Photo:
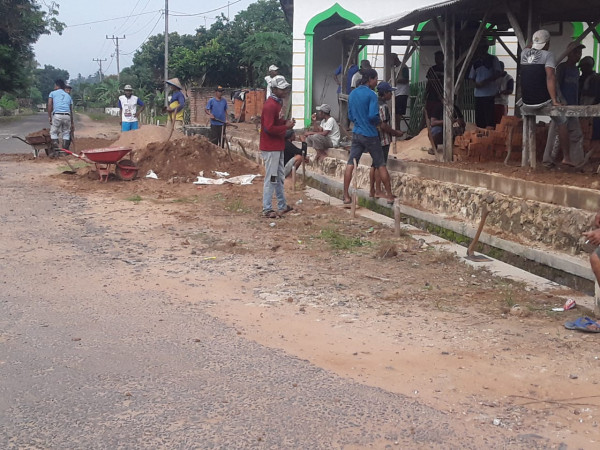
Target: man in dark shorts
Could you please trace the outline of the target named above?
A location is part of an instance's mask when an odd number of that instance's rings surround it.
[[[285,139],[284,158],[284,177],[287,178],[291,173],[294,168],[297,170],[304,159],[305,163],[309,162],[307,156],[307,143],[302,141],[300,149],[293,142],[296,138],[295,131],[291,129],[286,131]]]
[[[372,69],[365,69],[363,73],[360,86],[353,90],[349,97],[348,118],[354,123],[352,145],[344,176],[344,195],[343,200],[345,205],[350,205],[352,200],[349,194],[349,188],[355,164],[357,164],[364,152],[369,152],[373,162],[373,167],[378,171],[386,191],[386,199],[390,205],[394,203],[394,197],[391,191],[390,178],[385,163],[377,128],[380,121],[378,98],[373,89],[377,86],[378,78],[377,70]]]
[[[380,119],[381,120],[378,129],[385,163],[387,163],[391,143],[393,136],[399,137],[405,134],[401,131],[393,129],[391,125],[391,113],[388,104],[392,98],[392,94],[396,89],[386,82],[380,82],[377,87]],[[370,197],[378,198],[383,197],[383,190],[381,181],[378,172],[373,165],[370,170]]]

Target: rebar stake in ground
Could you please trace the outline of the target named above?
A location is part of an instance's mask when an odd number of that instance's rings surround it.
[[[475,255],[474,251],[478,242],[486,220],[489,214],[491,205],[494,201],[494,197],[490,195],[482,201],[482,214],[480,222],[474,238],[467,250],[467,254],[466,259],[476,262],[488,262],[493,260],[482,255]]]

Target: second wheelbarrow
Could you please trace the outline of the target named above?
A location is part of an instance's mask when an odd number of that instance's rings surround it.
[[[131,160],[123,158],[133,150],[131,148],[121,147],[82,150],[80,155],[64,149],[60,149],[87,162],[95,164],[96,169],[99,175],[101,181],[107,182],[111,170],[111,166],[115,165],[115,174],[120,180],[127,181],[135,179],[138,173],[139,169]]]

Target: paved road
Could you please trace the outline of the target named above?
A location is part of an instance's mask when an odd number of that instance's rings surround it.
[[[182,448],[264,449],[405,448],[504,448],[511,443],[492,429],[473,440],[446,415],[406,397],[344,379],[300,359],[245,339],[236,330],[210,315],[210,301],[191,302],[183,285],[174,289],[167,270],[170,260],[156,256],[153,239],[141,239],[142,228],[127,231],[111,225],[112,214],[138,214],[127,201],[106,205],[105,216],[91,207],[91,200],[48,186],[41,189],[39,172],[51,166],[50,162],[18,164],[2,161],[0,171],[0,285],[0,448]],[[188,280],[211,276],[194,267]],[[148,272],[163,267],[166,276],[147,277]],[[156,225],[166,235],[171,231]]]
[[[4,139],[12,135],[17,135],[23,138],[28,134],[39,130],[45,128],[49,127],[48,117],[47,113],[35,113],[31,115],[21,116],[16,118],[4,119],[0,120],[0,153],[8,154],[27,153],[32,153],[31,147],[17,139],[10,138]]]

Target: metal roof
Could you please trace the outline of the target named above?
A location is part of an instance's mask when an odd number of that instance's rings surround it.
[[[509,0],[505,3],[497,0],[449,0],[375,20],[362,23],[339,31],[329,36],[352,38],[384,31],[393,31],[428,20],[448,12],[454,12],[460,20],[480,20],[486,11],[489,11],[488,21],[496,26],[500,30],[505,30],[511,28],[506,15],[506,7],[521,19],[522,24],[526,23],[529,2],[520,0]],[[574,21],[581,22],[598,21],[600,17],[599,0],[531,0],[534,22],[544,23]]]

